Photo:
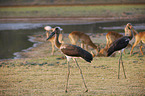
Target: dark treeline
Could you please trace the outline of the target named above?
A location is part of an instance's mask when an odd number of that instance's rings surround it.
[[[61,5],[66,4],[64,5],[79,4],[135,4],[139,3],[140,4],[145,3],[145,0],[0,0],[0,6],[7,6],[22,5]]]

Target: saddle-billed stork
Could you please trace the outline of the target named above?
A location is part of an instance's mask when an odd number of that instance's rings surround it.
[[[91,63],[91,62],[93,59],[92,54],[78,46],[70,44],[67,44],[61,43],[58,41],[60,30],[59,26],[58,28],[57,26],[54,31],[55,32],[50,33],[52,34],[47,38],[47,40],[53,36],[55,33],[55,46],[59,49],[60,49],[62,53],[66,56],[67,59],[68,69],[67,79],[65,92],[67,93],[68,89],[68,83],[70,72],[70,68],[69,64],[70,58],[73,58],[77,65],[79,69],[81,76],[83,80],[84,85],[86,89],[85,92],[89,91],[88,90],[85,82],[81,68],[80,68],[78,63],[77,62],[76,58],[78,57],[82,58],[86,61]]]
[[[133,37],[133,35],[129,35],[131,36],[124,36],[114,41],[109,48],[107,52],[107,56],[111,56],[114,52],[118,51],[122,51],[120,53],[119,63],[118,74],[118,78],[119,80],[120,68],[120,61],[122,64],[124,75],[125,79],[126,77],[125,71],[122,59],[122,53],[125,48],[126,48],[129,43],[129,42]],[[131,29],[132,27],[132,25],[131,25],[127,28]],[[131,33],[133,34],[132,30]]]

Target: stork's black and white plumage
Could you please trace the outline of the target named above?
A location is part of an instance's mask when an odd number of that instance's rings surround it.
[[[132,33],[128,36],[124,36],[114,41],[111,45],[107,52],[107,56],[109,56],[113,54],[113,53],[117,51],[121,51],[120,54],[119,63],[118,74],[118,78],[119,80],[120,68],[120,62],[122,62],[122,65],[125,78],[126,78],[126,76],[123,63],[122,58],[122,53],[125,48],[126,48],[129,43],[129,42],[133,37],[133,32],[131,31],[130,32]],[[129,23],[128,22],[127,26],[130,31],[132,28],[134,27]]]
[[[122,51],[120,53],[119,63],[118,74],[118,78],[119,80],[120,68],[120,62],[122,62],[122,65],[125,78],[126,78],[126,76],[123,63],[122,58],[122,53],[125,48],[126,48],[129,43],[130,39],[130,36],[126,36],[122,37],[114,41],[111,45],[107,52],[107,56],[111,56],[114,52],[118,51]]]
[[[78,46],[70,44],[68,44],[60,43],[58,40],[59,35],[60,31],[60,29],[59,28],[55,28],[54,32],[52,32],[52,33],[47,39],[47,40],[53,36],[55,33],[55,46],[59,49],[60,49],[63,54],[67,57],[68,69],[67,81],[66,86],[65,92],[67,92],[68,88],[68,83],[70,71],[69,62],[70,58],[73,58],[75,61],[79,69],[84,83],[86,90],[85,92],[89,91],[88,90],[83,76],[82,71],[79,66],[75,58],[82,58],[86,61],[91,63],[91,62],[93,59],[92,54],[87,51]]]
[[[113,42],[107,52],[107,56],[109,56],[115,52],[118,51],[122,50],[128,46],[126,45],[128,45],[130,40],[128,36],[124,36],[124,37],[118,39]]]
[[[111,45],[107,52],[107,56],[109,56],[113,54],[114,52],[119,51],[121,50],[120,54],[119,63],[118,74],[118,78],[119,80],[120,68],[120,62],[122,62],[122,65],[125,78],[126,78],[125,70],[124,67],[122,59],[122,53],[124,49],[125,48],[126,48],[129,43],[130,40],[128,36],[123,36],[125,37],[122,37],[114,41]]]

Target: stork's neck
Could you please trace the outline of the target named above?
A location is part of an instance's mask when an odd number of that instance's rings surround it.
[[[58,39],[59,39],[59,34],[56,33],[55,36],[55,46],[60,49],[61,45],[61,44]]]

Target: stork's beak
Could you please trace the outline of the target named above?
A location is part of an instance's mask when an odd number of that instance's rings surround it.
[[[50,39],[53,35],[54,37],[55,32],[56,31],[52,32],[48,38],[47,37],[46,41]]]

